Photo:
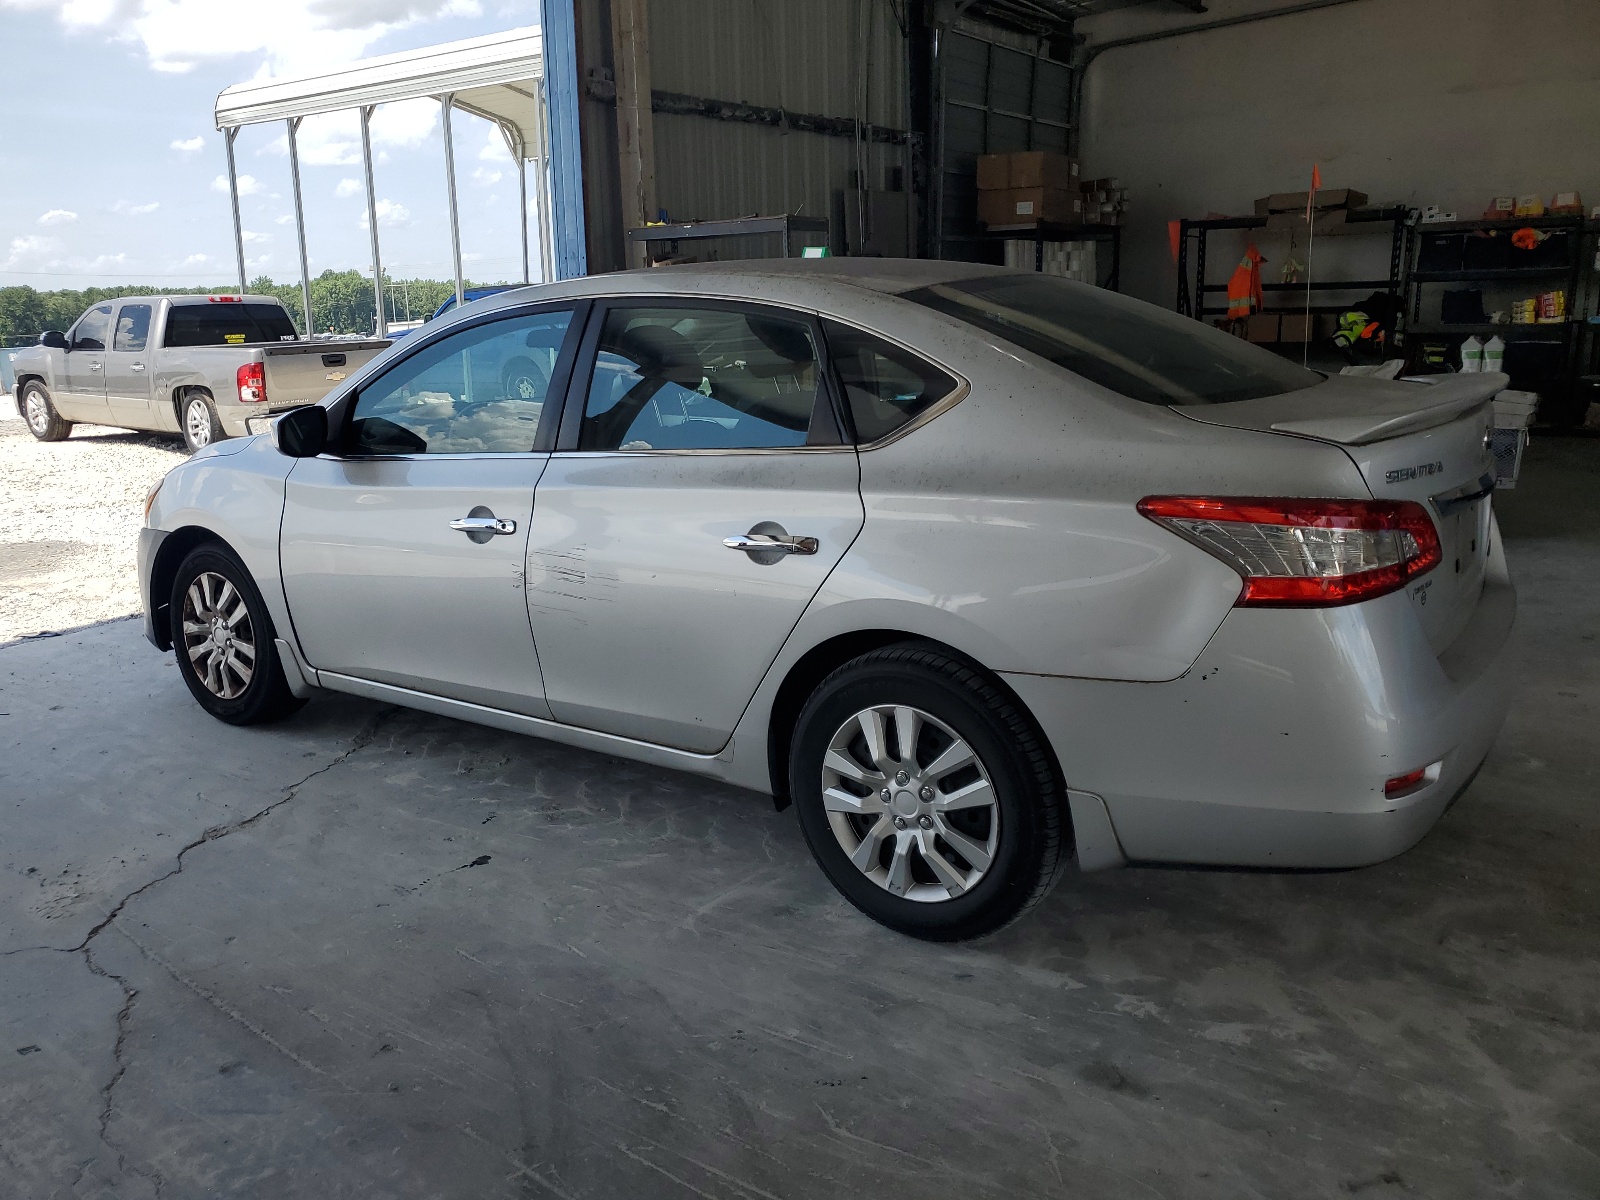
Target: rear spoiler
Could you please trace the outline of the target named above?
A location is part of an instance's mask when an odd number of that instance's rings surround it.
[[[1393,411],[1398,405],[1386,404],[1373,411],[1343,415],[1325,415],[1274,422],[1270,427],[1275,431],[1321,439],[1348,445],[1362,445],[1445,424],[1485,404],[1509,385],[1511,379],[1505,373],[1490,372],[1422,377],[1408,381],[1427,385],[1417,393],[1417,406],[1406,405],[1404,411]]]

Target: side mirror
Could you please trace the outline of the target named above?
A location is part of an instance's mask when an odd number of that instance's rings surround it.
[[[47,331],[40,334],[37,344],[44,347],[65,350],[70,349],[65,334],[59,331]]]
[[[272,427],[276,448],[286,456],[297,458],[315,457],[325,450],[328,437],[327,409],[315,405],[292,410],[277,419]]]

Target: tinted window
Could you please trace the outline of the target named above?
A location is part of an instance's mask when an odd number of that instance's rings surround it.
[[[70,345],[73,350],[104,350],[108,339],[111,310],[110,304],[94,308],[80,319],[73,332]]]
[[[146,349],[152,309],[148,304],[125,305],[118,310],[113,345],[113,350],[138,352]]]
[[[1321,376],[1191,318],[1097,288],[1037,273],[999,274],[919,289],[904,296],[1015,344],[1089,380],[1133,399],[1161,405],[1195,405],[1243,400],[1295,391],[1323,381]]]
[[[830,321],[823,322],[832,362],[845,391],[858,442],[867,444],[885,437],[951,393],[958,384],[954,378],[914,354],[863,331]]]
[[[411,355],[360,392],[353,411],[348,445],[352,454],[531,453],[550,383],[573,314],[565,310],[522,315],[475,326],[444,338]]]
[[[585,405],[579,448],[583,450],[658,450],[778,448],[837,442],[824,398],[820,406],[818,356],[808,322],[746,310],[675,307],[614,308],[607,313]]]
[[[169,309],[164,344],[169,347],[185,347],[265,343],[297,339],[296,330],[286,311],[277,304],[216,302],[203,304],[174,305]]]

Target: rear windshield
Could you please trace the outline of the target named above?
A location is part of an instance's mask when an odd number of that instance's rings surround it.
[[[286,311],[281,306],[270,304],[233,303],[173,305],[169,311],[164,343],[168,347],[220,346],[297,340],[296,330]]]
[[[1132,399],[1154,404],[1188,406],[1239,401],[1300,390],[1321,382],[1322,376],[1196,320],[1111,292],[1043,274],[997,274],[905,292],[904,297],[956,318]]]

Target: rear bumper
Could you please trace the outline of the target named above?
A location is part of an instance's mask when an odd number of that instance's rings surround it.
[[[1014,675],[1005,677],[1038,719],[1057,752],[1068,786],[1102,798],[1122,856],[1129,860],[1269,867],[1350,867],[1371,864],[1399,854],[1420,840],[1468,784],[1488,753],[1508,709],[1510,690],[1506,650],[1517,604],[1496,537],[1482,595],[1468,626],[1442,654],[1430,649],[1405,591],[1341,609],[1234,609],[1186,676],[1168,683],[1126,683]],[[1439,762],[1438,779],[1399,801],[1384,798],[1384,780]]]

